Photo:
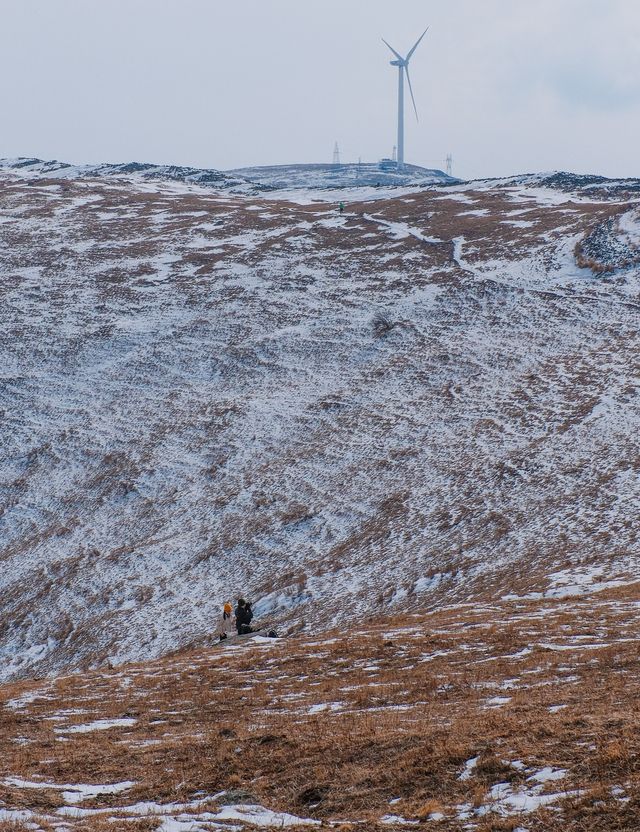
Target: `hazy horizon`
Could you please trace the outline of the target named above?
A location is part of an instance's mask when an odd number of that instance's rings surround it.
[[[79,163],[140,161],[228,169],[259,165],[331,162],[334,142],[339,142],[343,162],[372,161],[390,155],[395,142],[397,75],[382,37],[404,54],[428,24],[431,29],[412,60],[411,73],[420,119],[418,124],[406,99],[406,162],[443,169],[448,152],[454,155],[454,175],[471,178],[560,169],[613,176],[637,176],[637,136],[640,131],[640,8],[631,0],[540,0],[535,6],[523,0],[453,0],[425,3],[403,0],[392,6],[384,0],[352,0],[347,7],[336,0],[238,0],[233,4],[203,0],[165,0],[160,7],[151,0],[48,0],[1,0],[6,44],[0,57],[0,101],[5,118],[0,157],[30,156]]]

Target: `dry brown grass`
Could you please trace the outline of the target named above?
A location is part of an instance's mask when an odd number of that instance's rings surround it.
[[[514,792],[526,787],[529,774],[546,766],[567,770],[566,777],[546,790],[583,793],[526,817],[526,830],[578,830],[597,817],[600,829],[620,829],[640,796],[638,629],[633,590],[617,589],[590,601],[522,603],[482,608],[462,607],[432,615],[371,622],[356,634],[330,633],[322,637],[278,641],[258,646],[251,642],[179,655],[158,662],[41,683],[43,698],[1,710],[0,764],[2,777],[42,778],[52,783],[108,783],[134,779],[136,785],[124,795],[101,795],[81,805],[116,809],[138,801],[187,802],[226,790],[235,790],[276,809],[329,822],[357,818],[374,829],[386,813],[424,821],[433,813],[443,814],[438,829],[466,829],[458,814],[463,803],[481,809],[496,783],[510,783]],[[60,791],[3,785],[0,800],[6,806],[54,817],[63,802]],[[85,733],[64,732],[74,724],[126,716],[137,719],[135,725]],[[513,818],[492,814],[470,820],[474,829],[509,830],[517,828]],[[4,702],[38,689],[32,682],[3,688]],[[106,824],[110,813],[74,823],[91,830]],[[480,758],[468,781],[458,780],[467,759]],[[152,829],[157,817],[135,821],[143,829]],[[621,787],[630,802],[622,803],[611,793]],[[327,710],[312,712],[317,704],[327,704]],[[511,766],[521,760],[526,772]]]

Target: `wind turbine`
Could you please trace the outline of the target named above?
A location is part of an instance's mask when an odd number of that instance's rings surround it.
[[[404,59],[384,38],[382,39],[385,44],[396,57],[396,60],[390,62],[392,66],[397,66],[399,70],[398,103],[398,128],[397,151],[397,163],[400,168],[404,163],[404,77],[406,76],[417,121],[418,117],[416,104],[412,88],[409,70],[409,63],[414,53],[427,32],[429,27],[427,28]]]

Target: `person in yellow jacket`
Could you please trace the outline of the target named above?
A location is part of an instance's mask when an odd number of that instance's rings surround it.
[[[232,605],[230,601],[225,601],[223,608],[223,620],[225,622],[231,618],[233,611]]]

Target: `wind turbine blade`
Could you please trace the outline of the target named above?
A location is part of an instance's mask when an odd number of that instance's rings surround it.
[[[412,88],[410,76],[409,71],[409,67],[406,65],[405,70],[410,93],[417,121],[419,121],[418,113],[416,104]]]
[[[407,63],[411,58],[417,48],[429,30],[430,27],[427,27],[421,36],[413,47],[408,54],[406,58]]]
[[[404,61],[404,60],[400,54],[394,49],[390,45],[383,37],[382,39],[383,41],[391,51],[400,61]]]

